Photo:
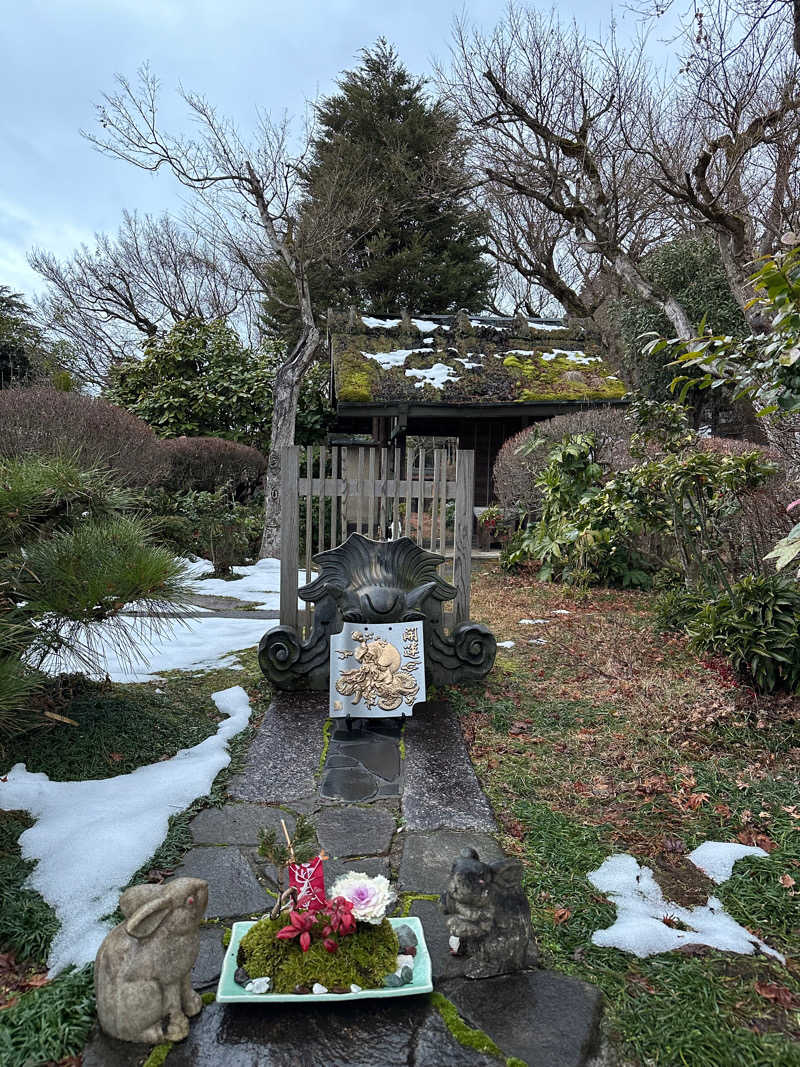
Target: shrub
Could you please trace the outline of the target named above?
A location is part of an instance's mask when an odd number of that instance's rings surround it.
[[[707,597],[697,591],[683,587],[666,589],[656,597],[653,607],[655,624],[659,632],[672,633],[679,633],[683,631],[688,621],[693,618],[706,602]]]
[[[685,625],[692,647],[697,651],[725,655],[740,675],[751,681],[759,692],[769,693],[781,687],[794,692],[800,687],[800,590],[796,584],[779,575],[747,576],[699,610]]]
[[[0,731],[17,732],[39,680],[28,669],[28,663],[40,664],[47,654],[72,653],[88,666],[98,667],[98,658],[92,646],[92,623],[104,621],[112,624],[128,601],[144,601],[149,607],[163,607],[182,600],[182,566],[167,550],[152,543],[150,526],[130,512],[132,495],[114,488],[107,471],[83,471],[71,461],[31,456],[20,459],[0,459]],[[133,649],[130,629],[118,624],[115,634],[119,647]]]
[[[31,455],[55,458],[71,456],[81,468],[111,471],[117,483],[138,487],[158,484],[168,469],[168,460],[157,437],[143,420],[104,399],[73,392],[63,392],[50,387],[37,387],[27,389],[15,388],[0,391],[0,457],[11,459]]]
[[[181,555],[197,555],[212,561],[215,574],[222,576],[229,574],[232,566],[245,563],[247,559],[256,555],[263,528],[263,515],[261,504],[243,504],[236,501],[230,488],[224,486],[212,492],[192,491],[172,495],[162,490],[150,494],[159,540]]]
[[[493,472],[495,496],[501,508],[508,512],[518,512],[538,518],[542,502],[541,489],[535,484],[547,465],[551,448],[565,437],[580,434],[593,434],[597,462],[614,471],[624,469],[632,463],[629,448],[631,432],[623,410],[611,408],[593,408],[554,417],[522,431],[505,442],[497,456]],[[537,447],[532,444],[538,437],[542,444]]]
[[[165,488],[177,491],[193,490],[212,493],[225,485],[230,486],[237,501],[247,499],[257,490],[266,471],[267,461],[257,449],[235,442],[215,437],[181,437],[163,441],[162,446],[169,461],[169,471],[160,482]]]

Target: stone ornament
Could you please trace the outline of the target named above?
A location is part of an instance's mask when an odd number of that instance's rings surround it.
[[[188,1019],[202,1010],[202,998],[191,988],[191,973],[199,949],[198,930],[208,902],[208,883],[202,879],[182,877],[162,884],[142,884],[127,889],[120,897],[120,907],[126,919],[107,934],[97,953],[94,976],[98,1019],[103,1030],[112,1037],[125,1041],[154,1044],[185,1039],[189,1030]]]
[[[536,965],[536,952],[531,931],[530,908],[522,887],[522,865],[517,859],[508,858],[489,864],[482,862],[474,848],[464,848],[453,864],[447,890],[442,896],[441,904],[449,930],[451,949],[456,955],[466,957],[465,975],[470,978],[483,978],[525,970]]]
[[[342,545],[312,557],[320,572],[314,581],[299,590],[299,598],[314,604],[313,625],[308,639],[303,641],[293,627],[275,626],[266,632],[259,645],[259,663],[263,672],[280,690],[328,690],[329,682],[330,638],[350,623],[372,624],[422,621],[427,684],[448,685],[484,677],[493,667],[497,640],[483,624],[464,622],[447,635],[443,628],[442,604],[455,598],[457,590],[437,573],[444,556],[426,551],[408,537],[380,543],[353,532]]]

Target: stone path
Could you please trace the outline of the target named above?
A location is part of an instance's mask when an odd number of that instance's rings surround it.
[[[201,811],[192,822],[193,845],[175,874],[201,876],[209,881],[209,903],[193,980],[196,988],[214,990],[223,958],[222,933],[234,920],[261,914],[274,901],[275,871],[257,856],[258,829],[286,822],[291,831],[297,813],[312,815],[319,843],[331,857],[325,865],[327,883],[348,868],[391,877],[401,894],[399,904],[421,919],[432,958],[435,984],[469,1026],[487,1033],[507,1057],[516,1056],[532,1067],[582,1067],[597,1062],[601,1001],[598,989],[571,978],[542,970],[478,981],[463,978],[463,962],[449,952],[447,929],[434,897],[444,890],[452,863],[462,847],[473,846],[488,862],[501,857],[493,815],[472,768],[454,711],[444,702],[421,704],[402,730],[390,721],[356,722],[352,731],[328,721],[325,695],[278,694],[265,715],[250,748],[245,769],[230,785],[225,807]],[[209,1005],[192,1025],[189,1037],[169,1051],[166,1067],[396,1067],[497,1067],[498,1059],[458,1043],[429,996],[382,1002],[351,1002],[313,1007]],[[83,1067],[140,1067],[149,1050],[95,1035],[84,1053]]]

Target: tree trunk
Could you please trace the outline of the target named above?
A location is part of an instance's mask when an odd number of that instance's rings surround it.
[[[670,294],[661,292],[646,279],[627,256],[618,252],[613,259],[613,265],[624,284],[644,299],[661,310],[671,322],[681,340],[690,340],[696,332],[681,304]]]
[[[303,376],[313,361],[320,341],[320,331],[315,325],[304,331],[291,358],[279,368],[275,381],[270,446],[267,471],[264,482],[265,498],[264,530],[258,558],[279,558],[281,546],[281,492],[280,459],[281,450],[294,444],[295,427],[298,402]]]

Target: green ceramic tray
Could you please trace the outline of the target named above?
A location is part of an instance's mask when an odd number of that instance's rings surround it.
[[[239,943],[246,932],[254,925],[254,921],[234,922],[232,933],[223,964],[216,997],[217,1001],[223,1003],[311,1003],[349,1001],[371,998],[384,998],[422,994],[432,992],[433,988],[430,956],[426,946],[421,921],[416,916],[389,918],[392,927],[407,924],[417,936],[417,953],[414,958],[413,977],[411,982],[403,986],[364,989],[356,993],[334,994],[285,994],[271,993],[261,994],[249,993],[233,979],[237,966],[236,961]]]

